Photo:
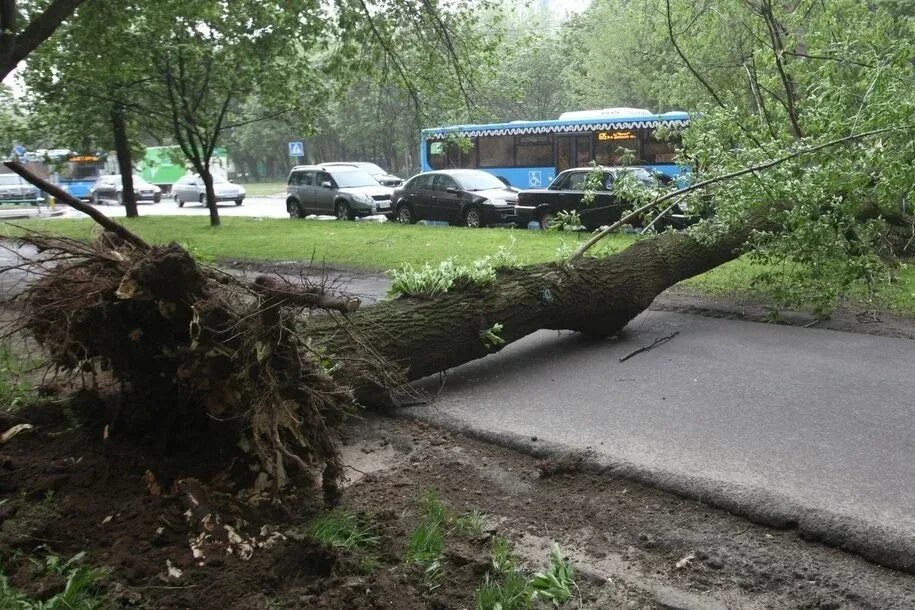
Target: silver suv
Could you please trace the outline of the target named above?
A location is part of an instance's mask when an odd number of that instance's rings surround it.
[[[296,166],[291,170],[287,184],[287,210],[291,218],[301,218],[310,214],[333,215],[342,220],[353,220],[357,217],[391,213],[391,202],[392,188],[383,186],[367,172],[357,167],[349,166],[314,165],[312,166]]]

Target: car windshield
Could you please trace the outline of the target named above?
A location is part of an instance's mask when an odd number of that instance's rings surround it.
[[[506,188],[504,184],[496,177],[488,173],[482,172],[471,172],[456,174],[453,176],[464,190],[471,191],[475,191]]]
[[[18,175],[14,174],[6,174],[4,175],[0,175],[0,185],[19,185],[25,183]]]
[[[348,188],[370,186],[377,186],[378,182],[368,173],[364,171],[347,171],[343,172],[330,172],[339,188]]]
[[[621,176],[623,174],[631,175],[636,180],[643,185],[648,186],[657,186],[657,181],[651,172],[643,168],[626,168],[628,169],[619,170],[615,173],[617,177]]]

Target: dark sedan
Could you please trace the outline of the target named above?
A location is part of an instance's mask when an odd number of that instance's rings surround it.
[[[99,177],[90,190],[90,197],[93,203],[99,204],[104,201],[116,201],[119,205],[123,205],[123,187],[121,175],[106,175]],[[133,175],[133,185],[136,203],[159,203],[161,199],[161,190],[158,186],[151,184],[138,175]]]
[[[504,185],[501,181],[489,173],[478,170],[442,170],[428,172],[415,176],[393,193],[393,219],[409,224],[422,220],[445,221],[451,224],[472,227],[482,227],[488,225],[514,224],[517,193]]]
[[[547,228],[553,221],[559,211],[576,211],[586,229],[591,230],[618,221],[622,216],[623,211],[631,207],[630,202],[620,201],[613,192],[613,183],[624,172],[632,175],[635,179],[649,187],[658,186],[655,178],[646,168],[636,167],[604,167],[591,203],[583,203],[588,175],[594,170],[588,166],[564,171],[556,177],[547,189],[532,189],[524,190],[519,193],[516,211],[519,226],[527,227],[531,221],[538,222],[542,228]]]

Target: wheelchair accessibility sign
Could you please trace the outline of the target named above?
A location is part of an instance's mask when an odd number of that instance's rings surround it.
[[[542,172],[538,170],[528,171],[529,175],[529,187],[540,187],[542,184]]]

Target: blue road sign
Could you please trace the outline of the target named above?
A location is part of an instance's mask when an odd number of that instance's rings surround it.
[[[304,146],[302,142],[289,142],[288,146],[289,150],[289,155],[293,157],[300,157],[304,156]]]
[[[15,145],[12,151],[14,156],[21,157],[25,156],[26,152],[26,148],[24,146],[20,145]]]

